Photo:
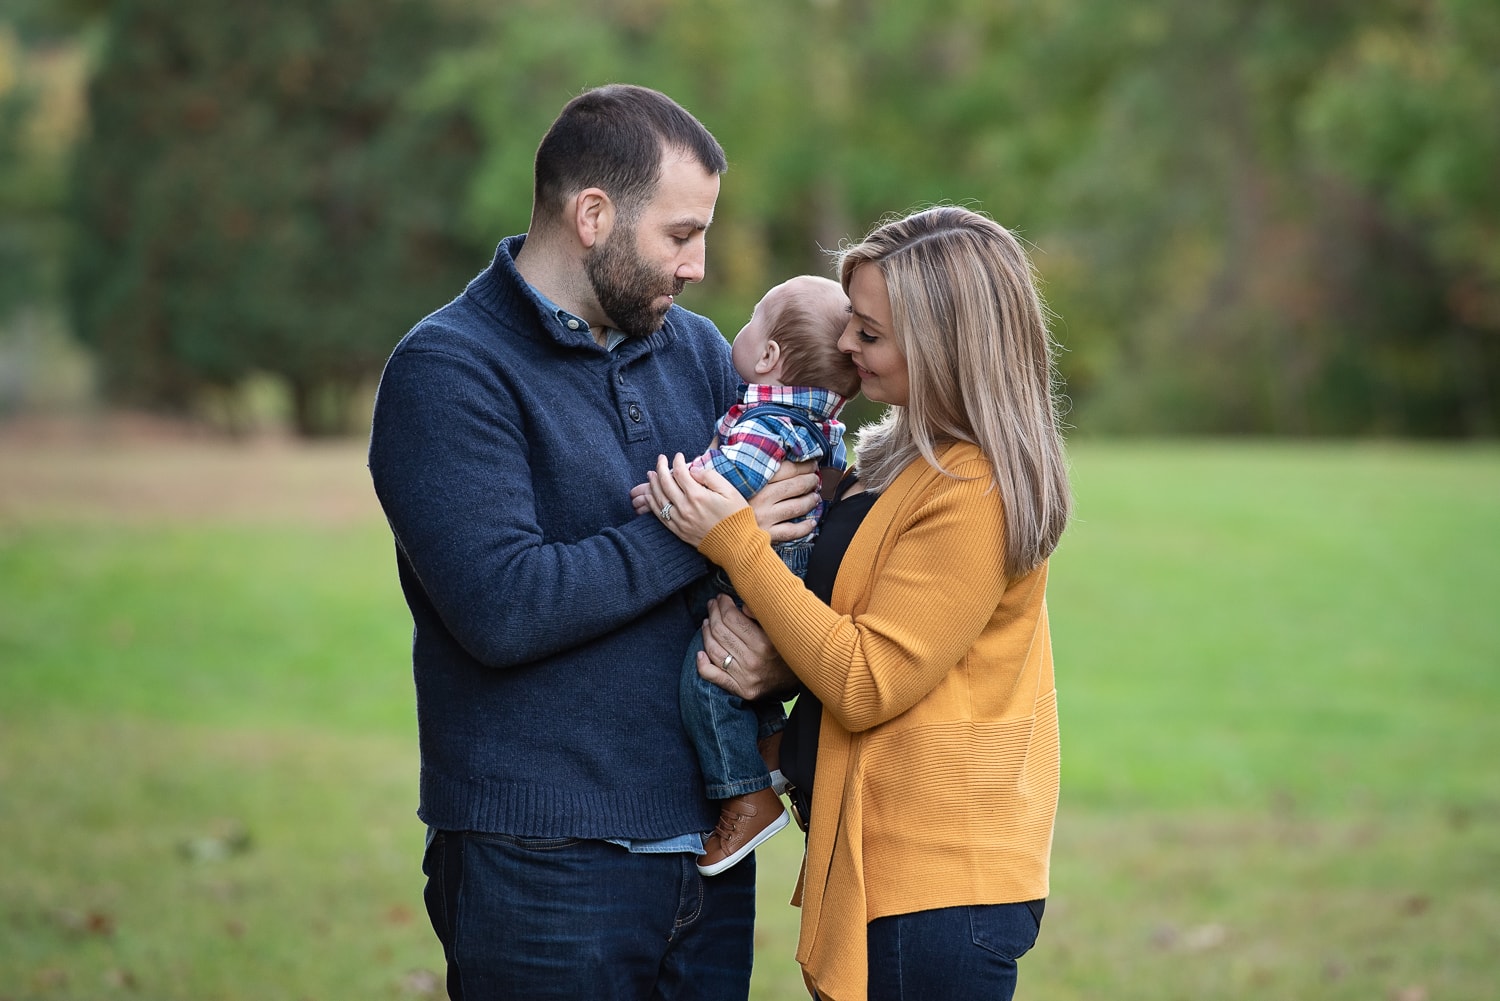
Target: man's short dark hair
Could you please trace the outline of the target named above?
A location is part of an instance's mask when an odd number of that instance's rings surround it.
[[[719,175],[727,169],[727,160],[719,143],[697,119],[665,94],[636,85],[612,84],[592,89],[574,98],[564,108],[538,146],[535,163],[534,211],[546,218],[556,218],[567,198],[590,186],[606,191],[627,219],[634,218],[654,193],[660,176],[664,149],[683,149],[707,170]]]

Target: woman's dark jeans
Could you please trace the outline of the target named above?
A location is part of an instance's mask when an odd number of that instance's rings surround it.
[[[1034,945],[1039,929],[1039,921],[1027,903],[950,907],[878,919],[868,924],[869,1001],[959,1001],[965,999],[1008,1001],[1014,996],[1017,979],[1017,960]]]

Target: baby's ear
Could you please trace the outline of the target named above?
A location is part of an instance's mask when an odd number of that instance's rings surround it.
[[[757,375],[763,377],[774,373],[778,375],[781,363],[781,350],[778,342],[767,338],[761,354],[757,359],[754,366]]]

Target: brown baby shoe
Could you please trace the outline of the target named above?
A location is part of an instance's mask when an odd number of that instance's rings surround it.
[[[790,818],[781,800],[772,789],[768,788],[723,801],[717,829],[705,840],[705,855],[699,858],[697,868],[704,876],[716,875],[735,865],[762,843],[789,824]]]

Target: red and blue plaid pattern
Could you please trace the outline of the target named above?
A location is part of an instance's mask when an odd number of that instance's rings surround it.
[[[841,470],[847,465],[847,450],[843,440],[845,427],[837,418],[847,399],[829,390],[818,387],[741,384],[740,401],[727,412],[717,426],[717,443],[693,464],[709,463],[747,499],[771,480],[782,463],[817,459],[821,465]],[[742,420],[747,410],[761,403],[773,403],[803,411],[824,433],[831,455],[824,456],[822,447],[810,432],[788,417],[771,413],[756,413]]]

